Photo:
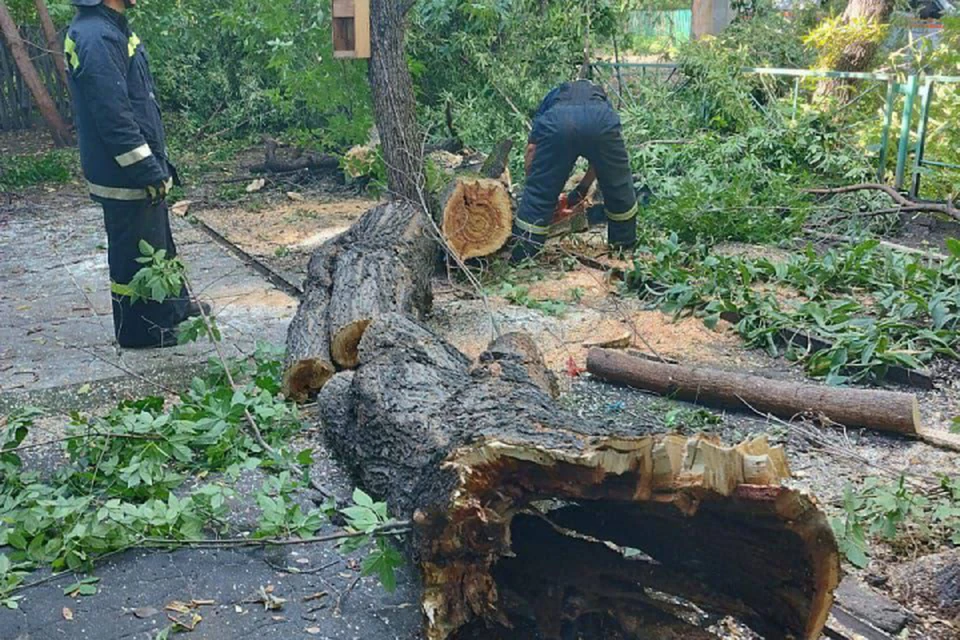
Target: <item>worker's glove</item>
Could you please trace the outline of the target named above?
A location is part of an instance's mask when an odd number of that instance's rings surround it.
[[[171,186],[171,182],[169,179],[147,186],[146,189],[150,205],[158,205],[166,199],[169,190]]]
[[[585,199],[585,195],[581,193],[579,189],[575,189],[568,194],[567,195],[567,200],[566,204],[568,208],[573,208],[577,206]]]

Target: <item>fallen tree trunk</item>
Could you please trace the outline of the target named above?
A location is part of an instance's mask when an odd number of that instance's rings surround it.
[[[268,136],[264,141],[265,152],[264,163],[251,167],[251,173],[257,174],[270,173],[291,173],[306,170],[314,172],[339,172],[341,163],[340,158],[332,155],[308,152],[304,154],[303,150],[295,150],[289,159],[279,158],[278,151],[285,146]]]
[[[658,363],[603,349],[593,349],[588,353],[587,371],[602,379],[701,403],[737,408],[749,408],[787,418],[806,413],[824,416],[835,423],[915,436],[920,428],[919,406],[915,395],[895,392],[831,387],[787,382],[701,367],[690,367]]]
[[[425,213],[412,204],[392,203],[376,207],[359,219],[351,229],[318,248],[310,260],[301,303],[288,331],[284,394],[300,402],[319,391],[338,368],[351,368],[357,365],[357,347],[367,326],[381,314],[398,311],[421,317],[432,309],[432,290],[430,280],[438,249]]]
[[[708,439],[649,435],[645,429],[626,427],[612,435],[608,426],[563,410],[551,397],[552,387],[530,339],[514,335],[501,338],[475,363],[410,318],[393,313],[377,318],[362,337],[358,369],[337,374],[318,396],[326,439],[363,488],[387,501],[396,514],[414,522],[410,550],[422,577],[427,640],[460,639],[600,637],[590,631],[602,627],[624,638],[707,638],[706,625],[731,614],[772,640],[790,637],[816,640],[826,620],[839,574],[838,547],[825,517],[806,496],[779,483],[789,473],[783,452],[760,439],[731,448]]]

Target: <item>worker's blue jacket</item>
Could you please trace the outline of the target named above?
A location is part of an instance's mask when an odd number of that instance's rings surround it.
[[[147,200],[146,187],[163,182],[171,185],[177,172],[169,162],[160,110],[145,48],[129,25],[126,17],[102,5],[79,8],[68,31],[64,45],[79,143],[82,168],[92,197],[101,202]]]

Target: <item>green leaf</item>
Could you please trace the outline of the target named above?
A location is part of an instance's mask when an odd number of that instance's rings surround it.
[[[130,286],[117,283],[111,283],[111,292],[116,295],[123,297],[134,297],[135,293],[133,288]]]
[[[304,449],[297,455],[296,460],[299,465],[304,466],[310,466],[314,463],[313,456],[313,449]]]
[[[153,256],[155,251],[153,247],[145,240],[141,239],[139,242],[139,249],[140,253],[144,256]]]
[[[357,530],[366,532],[376,527],[379,523],[375,513],[372,509],[368,507],[355,506],[343,509],[341,512],[347,519],[350,526]]]
[[[16,530],[9,534],[7,541],[10,547],[23,551],[27,549],[28,544],[23,534],[19,531]]]
[[[373,507],[373,499],[367,494],[358,488],[354,490],[352,498],[355,504],[366,507],[371,508]]]
[[[956,258],[960,258],[960,240],[951,237],[946,239],[946,246],[949,252],[952,256]]]

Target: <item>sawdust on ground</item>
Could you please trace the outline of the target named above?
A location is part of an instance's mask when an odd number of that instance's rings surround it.
[[[559,316],[551,316],[540,311],[515,304],[500,296],[490,297],[490,310],[501,332],[524,331],[532,334],[543,352],[547,365],[554,371],[566,371],[571,360],[578,368],[583,369],[590,346],[625,338],[629,338],[628,348],[683,362],[695,362],[727,367],[749,365],[750,352],[742,350],[741,341],[729,323],[721,322],[715,330],[708,329],[700,319],[692,317],[676,319],[657,310],[645,309],[641,301],[631,296],[621,297],[617,292],[617,283],[602,271],[581,266],[570,271],[525,285],[530,301],[558,301],[566,303],[565,311]],[[492,336],[490,316],[479,301],[459,301],[446,294],[439,294],[436,305],[443,311],[433,327],[469,357],[477,357],[487,346]]]
[[[310,251],[329,239],[345,231],[365,212],[377,204],[374,200],[362,199],[353,199],[329,203],[309,201],[299,201],[257,210],[247,210],[240,208],[199,211],[195,215],[235,244],[252,255],[270,257],[279,251]]]

